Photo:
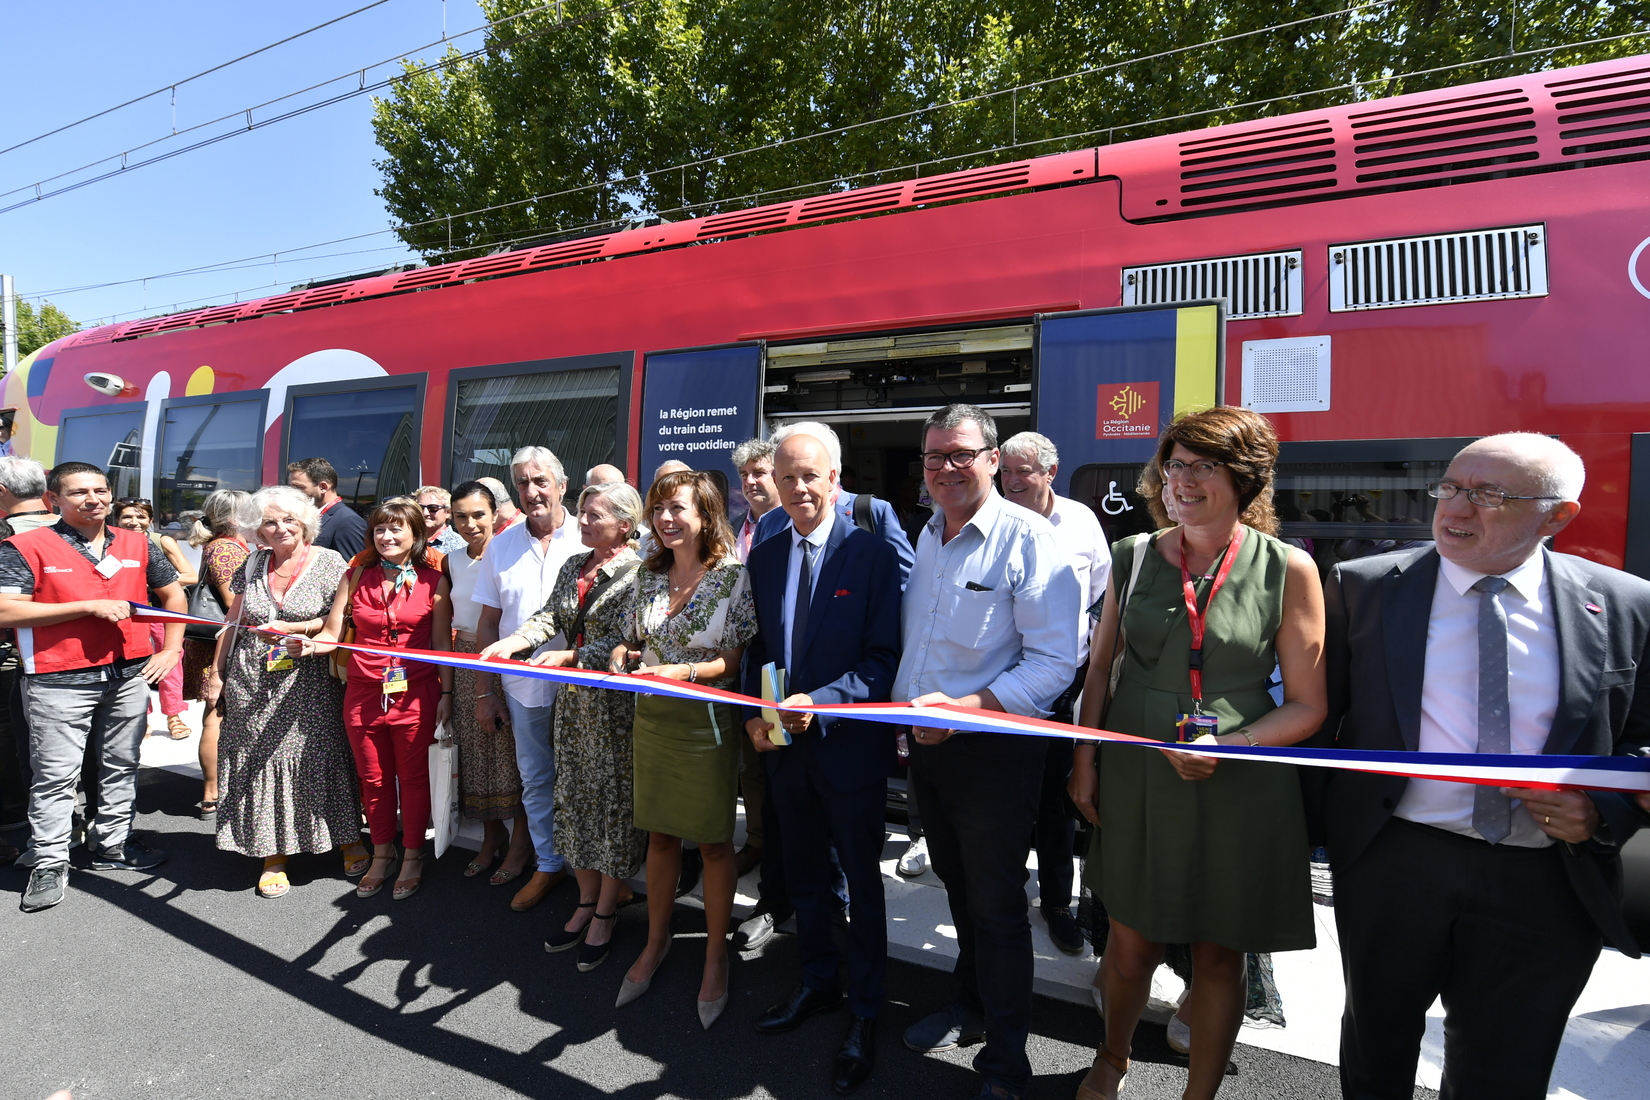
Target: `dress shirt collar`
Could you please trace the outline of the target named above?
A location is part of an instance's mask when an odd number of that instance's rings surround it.
[[[809,535],[803,536],[796,529],[793,521],[790,527],[793,538],[793,550],[797,549],[800,543],[804,541],[809,543],[817,550],[825,545],[836,518],[834,506],[824,509],[821,521]]]
[[[980,507],[970,519],[963,525],[963,530],[971,526],[977,529],[983,538],[989,537],[1003,511],[1006,501],[993,487]],[[946,519],[944,511],[936,506],[934,515],[927,523],[937,537],[943,540]],[[958,535],[963,534],[960,529]]]
[[[1539,596],[1540,588],[1545,578],[1545,555],[1539,544],[1534,553],[1522,564],[1500,575],[1525,601],[1535,601]],[[1440,572],[1450,586],[1458,595],[1466,596],[1477,581],[1487,575],[1461,566],[1440,555]]]

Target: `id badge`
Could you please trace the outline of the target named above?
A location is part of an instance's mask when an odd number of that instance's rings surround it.
[[[382,689],[384,696],[405,692],[408,688],[407,671],[404,667],[396,666],[385,669],[384,673]]]
[[[270,645],[266,654],[266,670],[271,672],[290,670],[294,667],[294,660],[283,645]]]
[[[122,561],[111,554],[101,559],[94,570],[108,580],[124,567]]]
[[[1216,716],[1208,714],[1191,714],[1181,713],[1176,716],[1177,735],[1175,740],[1180,743],[1189,743],[1205,735],[1213,737],[1219,735],[1219,722]]]

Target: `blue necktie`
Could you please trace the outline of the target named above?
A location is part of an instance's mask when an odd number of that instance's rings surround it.
[[[1503,577],[1485,576],[1471,587],[1480,594],[1478,630],[1478,734],[1477,753],[1511,753],[1507,618],[1498,596],[1509,584]],[[1473,828],[1487,841],[1497,845],[1511,833],[1511,801],[1495,787],[1480,785],[1474,788]]]
[[[807,624],[812,585],[811,562],[812,544],[804,539],[801,543],[801,560],[794,600],[790,650],[789,655],[790,671],[794,671],[801,659]]]

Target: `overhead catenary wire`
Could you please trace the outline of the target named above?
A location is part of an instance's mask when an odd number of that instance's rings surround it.
[[[1340,91],[1360,91],[1375,85],[1523,58],[1556,53],[1564,50],[1650,36],[1650,29],[1569,42],[1551,46],[1492,56],[1418,70],[1389,74],[1261,99],[1221,105],[1189,112],[1108,126],[1051,137],[1011,143],[854,174],[838,175],[810,183],[725,197],[702,203],[686,203],[679,207],[657,210],[655,214],[684,213],[703,207],[756,199],[797,191],[809,191],[836,183],[904,172],[1014,150],[1108,134],[1108,143],[1119,132],[1231,111],[1264,106]],[[143,277],[70,287],[21,296],[35,300],[168,278],[183,277],[237,269],[229,265],[248,265],[254,260],[266,262],[280,256],[303,260],[299,254],[315,249],[417,228],[444,224],[452,220],[548,199],[564,197],[592,190],[634,183],[647,177],[675,171],[682,166],[674,166],[607,181],[597,182],[516,201],[355,234],[272,253],[264,253]],[[458,251],[486,248],[495,249],[553,234],[575,233],[607,226],[610,220],[569,227],[541,227],[516,237],[459,247]],[[402,246],[391,245],[383,248],[363,250],[359,254],[396,249]],[[689,162],[688,166],[712,163],[721,158],[708,158],[694,162]],[[242,293],[238,291],[209,296],[201,301]],[[732,156],[782,143],[771,144],[727,155]],[[1119,62],[1114,65],[1096,68],[1118,68],[1131,62]],[[1153,55],[1132,60],[1149,60],[1163,55]],[[1183,47],[1173,53],[1197,47]]]
[[[175,94],[178,88],[229,67],[388,3],[391,0],[374,0],[364,6],[305,29],[189,76],[166,84],[152,91],[59,126],[30,138],[0,149],[0,155],[4,155],[168,92]]]
[[[366,72],[469,35],[498,27],[532,14],[553,9],[558,12],[558,22],[542,30],[529,32],[503,43],[494,43],[425,65],[420,71],[439,69],[604,16],[629,9],[637,0],[629,0],[570,19],[560,17],[561,4],[551,2],[400,52],[396,56],[355,68],[338,76],[217,117],[153,139],[44,178],[0,192],[0,199],[33,191],[30,197],[0,207],[0,215],[103,181],[285,121],[398,84],[414,74],[402,73],[367,84]],[[255,122],[253,113],[352,78],[358,78],[357,87]],[[130,161],[131,155],[194,132],[244,117],[247,124],[135,162]],[[45,191],[46,185],[118,160],[119,166],[96,175]]]

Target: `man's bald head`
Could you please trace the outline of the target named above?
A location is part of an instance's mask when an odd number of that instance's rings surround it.
[[[587,472],[586,481],[586,486],[606,484],[621,483],[625,480],[623,472],[614,465],[603,463],[593,467]]]
[[[1560,532],[1577,515],[1585,471],[1581,458],[1561,441],[1534,433],[1506,433],[1477,440],[1457,453],[1439,484],[1454,495],[1437,501],[1432,530],[1440,555],[1459,566],[1486,575],[1498,576],[1518,567],[1539,551],[1543,540]],[[1500,493],[1504,500],[1497,508],[1474,503],[1468,495],[1474,490]]]
[[[1585,482],[1585,466],[1579,455],[1563,442],[1549,435],[1527,432],[1511,432],[1480,438],[1458,452],[1456,460],[1473,455],[1493,456],[1521,472],[1531,482],[1528,490],[1506,489],[1510,492],[1528,492],[1538,495],[1555,497],[1560,502],[1578,502]]]
[[[798,432],[789,436],[778,445],[774,457],[774,476],[780,503],[791,518],[797,531],[805,535],[813,531],[833,505],[839,476],[832,453],[825,442],[811,435]]]
[[[670,473],[683,472],[691,472],[692,468],[686,463],[679,460],[667,460],[659,465],[655,472],[654,481]]]

